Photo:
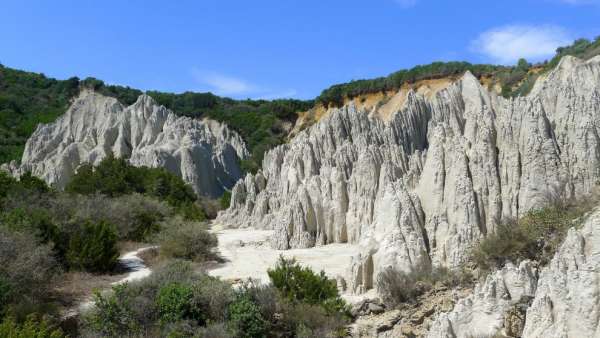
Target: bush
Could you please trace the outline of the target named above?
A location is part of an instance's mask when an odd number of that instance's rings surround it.
[[[55,213],[51,216],[61,224],[85,223],[86,221],[97,222],[105,221],[115,226],[120,240],[145,241],[160,230],[160,223],[173,214],[173,209],[165,203],[154,198],[137,193],[113,198],[97,194],[88,196],[61,194],[49,202],[51,210],[60,211]]]
[[[381,296],[383,301],[388,308],[395,308],[404,303],[413,303],[417,301],[418,297],[426,293],[437,285],[442,285],[446,287],[467,286],[473,284],[473,277],[468,270],[457,271],[453,271],[443,267],[438,267],[432,268],[428,261],[414,267],[410,272],[404,272],[390,267],[381,272],[377,277],[376,285],[378,292]]]
[[[44,307],[51,301],[51,292],[54,286],[54,282],[61,272],[50,247],[39,243],[37,239],[29,233],[11,232],[0,227],[0,297],[3,301],[0,312],[10,312],[20,319],[28,313],[22,313],[21,309],[34,309]]]
[[[193,295],[191,303],[193,308],[204,311],[206,320],[210,322],[224,322],[227,318],[228,307],[232,302],[235,296],[234,292],[230,284],[223,281],[217,278],[208,276],[203,276],[201,279],[193,283],[192,287]]]
[[[349,322],[348,317],[341,314],[329,314],[323,307],[302,303],[297,304],[288,304],[282,312],[282,321],[289,331],[288,335],[300,338],[322,337],[335,338],[348,337],[346,326]]]
[[[231,192],[229,191],[225,191],[221,197],[220,199],[220,203],[221,209],[228,209],[230,205],[231,201]]]
[[[499,225],[494,233],[490,234],[473,249],[471,256],[472,261],[481,269],[485,271],[495,268],[500,268],[507,262],[517,263],[523,260],[528,259],[537,261],[544,265],[549,262],[563,241],[569,228],[580,225],[582,221],[582,216],[596,205],[593,201],[598,197],[591,197],[590,201],[584,200],[567,202],[554,198],[550,206],[529,212],[518,221],[509,221]]]
[[[266,337],[268,330],[268,324],[262,316],[260,312],[260,308],[248,297],[244,294],[240,293],[229,307],[229,323],[235,337],[246,337],[251,338]]]
[[[81,229],[72,236],[69,242],[69,248],[67,254],[67,261],[70,267],[95,272],[104,272],[112,270],[116,264],[119,254],[117,247],[117,235],[113,226],[103,221],[96,223],[88,221],[82,225]]]
[[[0,324],[0,337],[7,338],[61,338],[66,337],[61,330],[53,327],[45,320],[38,321],[34,316],[29,316],[25,323],[21,325],[16,322],[13,318],[5,318]]]
[[[161,323],[176,322],[183,319],[192,319],[198,322],[202,322],[205,321],[199,308],[192,306],[192,299],[193,295],[192,288],[188,285],[173,283],[161,287],[157,296],[157,305]]]
[[[189,259],[198,262],[202,262],[218,258],[212,249],[217,246],[217,239],[215,235],[208,232],[205,225],[200,223],[185,221],[179,218],[174,218],[162,224],[163,231],[158,236],[158,242],[160,245],[160,252],[162,256],[172,258]]]
[[[127,163],[125,159],[119,158],[109,155],[95,167],[89,164],[85,164],[80,167],[65,188],[68,192],[86,195],[99,194],[114,197],[137,193],[154,197],[166,202],[187,219],[196,220],[204,220],[205,216],[201,208],[195,204],[197,198],[192,188],[179,177],[161,168],[135,167]]]
[[[103,336],[115,337],[128,336],[141,333],[142,329],[136,320],[130,301],[130,297],[126,292],[128,287],[127,284],[113,286],[111,294],[105,296],[96,291],[94,298],[95,309],[83,320],[86,325],[95,332]]]
[[[274,269],[269,269],[267,272],[272,283],[282,294],[287,299],[315,305],[321,305],[330,312],[346,311],[346,304],[339,296],[336,281],[328,278],[322,270],[319,274],[315,274],[310,268],[300,266],[294,259],[285,259],[282,255]]]

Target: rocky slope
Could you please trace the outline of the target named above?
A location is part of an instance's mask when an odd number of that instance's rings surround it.
[[[600,337],[600,209],[597,208],[587,219],[581,229],[571,228],[566,239],[548,266],[542,268],[539,274],[529,261],[524,262],[517,268],[510,265],[488,277],[486,281],[476,287],[472,295],[460,300],[451,312],[439,314],[431,326],[427,338],[453,338],[473,336],[492,336],[499,332],[510,337],[539,338],[549,338],[584,337],[595,338]]]
[[[455,267],[464,262],[472,245],[494,229],[499,220],[517,217],[531,209],[545,204],[554,195],[578,196],[586,194],[600,178],[600,57],[585,61],[566,56],[556,69],[538,82],[529,96],[508,100],[487,91],[470,73],[431,96],[412,92],[396,94],[404,96],[401,107],[385,121],[374,117],[385,101],[370,110],[359,109],[352,103],[334,110],[315,125],[297,135],[290,143],[274,149],[265,155],[262,170],[234,185],[230,208],[219,216],[216,222],[233,227],[258,227],[276,230],[271,243],[277,249],[300,248],[339,242],[359,243],[361,248],[348,271],[347,286],[357,293],[373,287],[378,272],[389,266],[406,270],[416,264],[430,263]]]
[[[79,165],[83,163],[97,163],[112,152],[115,156],[127,158],[134,165],[165,168],[191,184],[197,194],[213,197],[219,197],[226,188],[230,188],[242,175],[238,160],[249,156],[245,146],[240,136],[222,124],[211,120],[200,121],[184,117],[178,117],[170,111],[156,103],[150,96],[141,95],[133,105],[126,108],[115,99],[85,90],[73,103],[67,112],[53,123],[39,126],[27,142],[21,164],[18,168],[14,163],[7,168],[17,174],[28,171],[42,178],[47,182],[60,188],[64,187]]]

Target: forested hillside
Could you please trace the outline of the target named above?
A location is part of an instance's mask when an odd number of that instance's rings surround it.
[[[58,80],[46,77],[45,75],[17,70],[0,65],[0,163],[20,159],[26,140],[33,132],[38,124],[52,122],[67,110],[71,99],[77,95],[82,88],[91,88],[105,95],[117,98],[120,102],[126,105],[134,103],[142,91],[128,87],[107,85],[100,80],[92,78],[81,80],[76,77],[65,80]],[[263,153],[274,146],[283,143],[287,133],[285,124],[295,123],[297,111],[310,109],[312,101],[290,100],[235,100],[221,97],[208,93],[187,92],[180,94],[152,91],[147,93],[160,103],[178,114],[197,118],[208,117],[226,123],[238,132],[244,138],[253,156],[243,164],[246,170],[254,170],[262,160]]]
[[[491,85],[500,85],[503,97],[514,97],[528,94],[539,75],[554,68],[563,56],[570,55],[584,59],[588,59],[600,54],[600,36],[593,41],[586,39],[578,39],[572,45],[558,48],[554,57],[550,60],[540,64],[532,65],[522,58],[516,66],[511,67],[486,64],[473,64],[466,62],[436,62],[426,65],[420,65],[408,70],[400,70],[387,76],[373,79],[352,81],[348,83],[338,84],[324,90],[316,101],[325,106],[339,106],[343,104],[344,100],[365,94],[398,90],[401,86],[407,83],[414,83],[421,80],[435,79],[461,75],[468,70],[478,78],[489,77]]]
[[[66,111],[70,101],[83,88],[92,88],[103,94],[114,97],[124,104],[132,104],[143,91],[128,87],[109,85],[100,80],[92,78],[81,80],[75,77],[64,80],[56,80],[41,74],[16,70],[0,65],[0,163],[20,159],[26,141],[38,124],[51,122]],[[197,118],[208,117],[228,124],[244,138],[253,156],[242,164],[246,171],[255,171],[259,166],[265,151],[285,142],[290,125],[296,121],[298,112],[309,110],[316,101],[289,100],[237,100],[220,97],[210,93],[185,92],[178,94],[155,91],[147,92],[160,103],[178,114]],[[600,54],[600,37],[593,40],[579,39],[569,46],[558,48],[555,57],[543,63],[532,65],[523,59],[514,67],[483,64],[471,64],[467,62],[437,62],[395,72],[386,77],[356,81],[335,85],[323,91],[316,102],[325,106],[341,106],[346,99],[364,94],[397,90],[403,85],[426,79],[433,79],[460,75],[469,69],[476,77],[489,79],[489,85],[499,85],[504,96],[511,97],[527,94],[539,76],[555,66],[562,56],[571,55],[586,59]]]

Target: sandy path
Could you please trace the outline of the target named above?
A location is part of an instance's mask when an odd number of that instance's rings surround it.
[[[118,258],[118,264],[124,267],[127,271],[126,275],[122,278],[115,282],[111,283],[111,285],[119,285],[128,282],[140,280],[147,277],[151,274],[151,270],[147,267],[139,256],[142,252],[156,248],[156,246],[151,246],[149,247],[145,247],[125,253]],[[82,301],[74,308],[66,312],[64,316],[66,318],[71,317],[84,312],[92,308],[94,304],[93,298],[91,295]]]
[[[268,238],[273,234],[272,230],[236,229],[217,230],[213,231],[218,237],[219,243],[218,248],[221,255],[228,261],[209,271],[209,275],[221,277],[226,280],[245,279],[249,278],[258,279],[262,282],[268,282],[267,269],[275,265],[280,255],[289,258],[294,257],[303,265],[311,267],[315,271],[323,270],[331,278],[344,275],[351,261],[351,257],[358,252],[358,246],[349,244],[332,244],[308,249],[274,250],[269,246]]]

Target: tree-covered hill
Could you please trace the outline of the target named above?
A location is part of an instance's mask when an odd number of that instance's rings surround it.
[[[210,93],[185,92],[178,94],[155,91],[146,92],[162,104],[177,114],[196,118],[209,117],[228,124],[244,138],[253,156],[242,164],[247,171],[254,171],[259,167],[265,151],[285,142],[289,126],[296,121],[298,112],[310,109],[316,103],[325,106],[340,106],[347,99],[366,94],[397,90],[404,85],[427,79],[434,79],[461,75],[468,70],[478,77],[487,79],[490,86],[499,85],[505,98],[528,94],[539,75],[556,66],[563,56],[571,55],[586,59],[600,54],[600,36],[594,40],[579,39],[569,46],[558,48],[555,57],[543,63],[532,65],[523,59],[513,67],[484,64],[471,64],[467,62],[437,62],[395,72],[386,77],[364,80],[358,80],[335,85],[325,90],[313,101],[291,100],[237,100],[220,97]],[[51,122],[66,111],[72,98],[76,96],[82,88],[92,88],[99,92],[116,98],[124,104],[132,104],[143,91],[128,87],[109,85],[93,77],[82,80],[76,77],[65,80],[56,80],[41,74],[16,70],[0,65],[0,163],[20,159],[26,141],[38,124]]]
[[[116,98],[122,103],[128,105],[134,103],[142,91],[128,87],[108,85],[100,80],[92,78],[81,80],[75,77],[65,80],[51,79],[42,74],[16,70],[0,65],[0,163],[20,159],[26,141],[38,124],[52,122],[67,110],[71,100],[76,96],[82,88],[92,88],[98,92]],[[290,100],[235,100],[221,97],[208,93],[187,92],[179,94],[152,91],[148,93],[160,103],[178,114],[197,118],[208,117],[224,122],[241,134],[253,156],[243,164],[249,171],[257,168],[265,151],[284,142],[287,132],[284,124],[295,122],[297,111],[309,109],[313,105],[312,101]]]
[[[436,62],[426,65],[420,65],[411,69],[394,72],[386,77],[364,80],[356,80],[346,83],[334,85],[323,91],[316,101],[325,106],[339,106],[343,104],[344,100],[365,94],[398,90],[402,85],[414,83],[421,80],[435,79],[461,75],[468,70],[472,72],[478,78],[486,77],[491,79],[491,83],[500,85],[502,89],[502,95],[506,97],[514,97],[528,94],[539,75],[555,67],[563,56],[570,55],[585,59],[587,59],[600,54],[600,36],[593,41],[586,39],[578,39],[572,45],[558,48],[555,55],[551,60],[532,66],[522,58],[516,66],[509,67],[484,64],[473,64],[466,62]]]

